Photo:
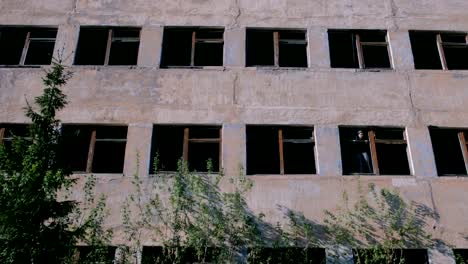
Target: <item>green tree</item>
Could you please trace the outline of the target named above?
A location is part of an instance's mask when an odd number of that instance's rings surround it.
[[[66,96],[62,93],[61,89],[71,77],[71,73],[58,63],[54,63],[46,72],[42,80],[45,87],[42,94],[34,99],[34,107],[28,103],[24,113],[33,122],[28,128],[28,137],[14,137],[11,146],[0,145],[0,263],[67,263],[71,261],[76,243],[80,240],[98,244],[98,237],[105,233],[100,227],[103,219],[103,199],[99,199],[95,208],[87,215],[81,214],[77,208],[77,202],[64,199],[58,195],[68,192],[75,182],[61,160],[61,141],[60,124],[56,116],[57,112],[64,108],[67,103]],[[95,199],[87,197],[85,203],[93,203]],[[93,186],[87,184],[88,192],[92,192]],[[81,223],[77,217],[83,219]]]

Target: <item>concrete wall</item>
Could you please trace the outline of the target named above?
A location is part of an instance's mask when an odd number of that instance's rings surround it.
[[[147,176],[152,123],[223,124],[223,163],[227,172],[234,176],[239,165],[245,167],[245,124],[283,124],[315,126],[318,175],[290,176],[271,175],[250,177],[256,182],[248,198],[249,204],[255,211],[266,213],[270,222],[282,221],[282,215],[277,209],[278,204],[302,212],[309,217],[322,219],[324,209],[333,209],[341,203],[341,192],[356,193],[356,177],[342,177],[338,125],[369,125],[406,127],[412,176],[361,177],[363,183],[374,182],[380,187],[397,187],[405,199],[423,204],[441,216],[427,226],[435,238],[443,239],[459,248],[468,248],[468,205],[468,179],[455,177],[437,178],[427,127],[431,125],[447,127],[468,127],[468,71],[437,71],[415,70],[407,31],[416,29],[468,31],[468,2],[464,0],[387,0],[383,1],[367,0],[194,0],[134,1],[112,0],[1,0],[0,5],[0,25],[40,25],[57,26],[59,30],[55,54],[63,56],[65,64],[72,65],[80,25],[115,25],[138,26],[143,27],[138,67],[105,67],[71,66],[74,76],[64,89],[71,103],[59,114],[64,123],[126,124],[130,125],[124,176],[130,175],[136,168],[136,152],[140,157],[140,173]],[[225,66],[206,69],[159,69],[163,29],[165,25],[202,26],[225,26]],[[300,28],[308,30],[309,53],[309,69],[245,68],[245,27]],[[362,70],[330,69],[327,36],[327,28],[388,29],[393,69],[377,72]],[[26,98],[30,100],[41,91],[42,69],[22,68],[0,68],[0,123],[27,122],[22,111]],[[110,197],[112,215],[108,224],[118,231],[122,228],[119,218],[120,204],[131,189],[130,178],[117,175],[99,175],[99,189]],[[442,258],[436,249],[434,260]]]

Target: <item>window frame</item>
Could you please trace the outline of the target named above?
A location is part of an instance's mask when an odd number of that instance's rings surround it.
[[[439,53],[439,57],[441,62],[442,70],[446,71],[450,70],[446,59],[444,48],[447,46],[458,46],[468,48],[468,33],[464,32],[437,32],[436,35],[436,40],[437,48]],[[443,33],[444,34],[453,34],[451,35],[457,34],[461,34],[465,35],[465,43],[451,42],[444,42],[442,38]]]
[[[455,132],[457,134],[458,142],[460,146],[460,149],[464,163],[465,170],[465,174],[461,174],[458,176],[466,177],[468,177],[468,129],[466,128],[449,128],[433,126],[429,126],[429,131],[431,131],[431,129],[438,130],[442,130]],[[439,177],[450,177],[457,176],[459,175],[457,174],[452,174],[448,173],[442,174],[439,172],[439,168],[437,168],[437,173]],[[432,147],[433,152],[434,156],[436,159],[436,167],[437,167],[437,158],[434,151],[434,147]],[[431,135],[431,146],[433,146],[433,139]]]
[[[216,67],[224,67],[224,47],[225,43],[224,38],[225,32],[225,28],[219,27],[165,27],[164,30],[175,30],[179,29],[182,30],[186,30],[187,32],[191,32],[191,40],[190,61],[190,65],[161,65],[162,68],[173,69],[195,68]],[[223,46],[222,65],[195,65],[196,43],[222,44]],[[220,38],[197,38],[197,32],[205,30],[222,31],[224,37]],[[164,52],[164,43],[162,47],[163,47],[161,52]],[[164,42],[164,37],[163,40]]]
[[[308,47],[309,46],[307,37],[308,35],[308,31],[304,29],[275,29],[253,28],[247,28],[246,31],[250,30],[255,31],[259,31],[268,32],[273,34],[273,65],[247,65],[247,67],[276,68],[309,68],[309,62],[308,58],[309,54]],[[306,67],[296,66],[280,66],[280,44],[284,44],[297,45],[305,45],[306,49]],[[281,39],[281,31],[299,32],[304,34],[304,40],[294,39]],[[246,44],[248,43],[246,38]],[[246,61],[247,64],[247,58]],[[247,57],[247,52],[246,55]]]
[[[96,142],[114,142],[119,143],[123,142],[128,143],[128,126],[120,125],[113,125],[107,127],[126,127],[127,131],[127,135],[125,139],[105,138],[97,138],[97,132],[102,125],[88,125],[64,124],[65,127],[73,127],[77,128],[90,127],[91,132],[87,154],[86,164],[85,171],[72,171],[73,174],[82,174],[80,173],[89,174],[93,173],[98,174],[95,172],[93,172],[93,166],[94,156],[96,148]],[[125,165],[125,155],[123,161]],[[106,174],[104,171],[102,174]]]
[[[219,145],[219,171],[221,171],[222,165],[222,127],[219,127],[219,138],[191,138],[190,135],[190,127],[188,126],[184,126],[183,147],[182,153],[182,157],[183,161],[187,164],[189,164],[189,147],[190,143],[218,143]]]
[[[362,127],[346,126],[342,126],[345,128],[357,128],[361,130],[367,131],[367,139],[361,141],[368,141],[369,147],[369,151],[372,164],[371,163],[372,169],[372,173],[365,173],[353,172],[344,175],[360,175],[381,176],[385,176],[388,174],[381,174],[380,172],[378,155],[377,148],[377,144],[393,144],[404,145],[408,146],[407,136],[405,132],[406,130],[405,128],[393,127]],[[402,129],[403,139],[380,139],[376,138],[376,129]],[[407,176],[411,176],[412,174],[409,157],[410,157],[407,153],[407,159],[408,165],[410,169],[410,174]],[[408,148],[406,151],[408,152]]]
[[[30,45],[32,41],[36,41],[53,42],[54,44],[53,52],[54,54],[58,32],[58,28],[54,27],[0,27],[3,28],[16,28],[20,30],[25,28],[26,32],[26,36],[24,42],[20,59],[18,64],[0,64],[0,67],[37,67],[50,65],[52,63],[46,64],[25,64],[29,49]],[[55,30],[56,32],[55,38],[50,37],[50,38],[45,37],[43,38],[35,37],[31,37],[31,32],[34,32],[36,30]],[[52,55],[51,62],[53,61],[53,54]],[[0,37],[2,33],[0,29]]]
[[[356,47],[359,69],[394,69],[391,57],[391,53],[388,36],[388,31],[385,31],[385,42],[380,41],[380,42],[375,41],[375,42],[368,41],[366,42],[361,41],[361,32],[357,31],[352,33],[355,39],[355,43]],[[365,46],[374,46],[381,47],[385,46],[387,49],[387,53],[389,61],[389,66],[388,68],[384,67],[366,67],[365,62],[363,48]],[[374,30],[369,30],[372,31]]]
[[[104,27],[106,26],[100,27],[93,26],[91,27],[85,26],[80,28],[80,30],[84,28],[85,29],[103,29],[107,30],[107,34],[106,49],[104,59],[104,64],[98,65],[76,64],[76,54],[75,54],[73,66],[120,66],[129,67],[138,65],[138,58],[140,55],[138,51],[137,58],[137,63],[133,65],[127,65],[109,64],[110,58],[111,49],[113,42],[121,41],[124,42],[139,42],[139,47],[141,44],[141,28],[137,27]],[[138,32],[138,37],[114,37],[114,31],[120,29],[132,29]],[[79,36],[76,46],[75,53],[78,48],[79,40]]]

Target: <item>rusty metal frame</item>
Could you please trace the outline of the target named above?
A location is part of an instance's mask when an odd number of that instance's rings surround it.
[[[311,139],[285,139],[284,136],[284,127],[279,127],[278,130],[278,147],[280,174],[283,175],[285,174],[284,152],[284,143],[302,143],[306,144],[311,143],[315,143],[315,141],[313,133],[313,128],[312,130],[312,134],[310,138]],[[303,127],[306,128],[311,128],[309,127]],[[313,150],[315,153],[315,148]]]
[[[458,136],[462,153],[464,162],[465,164],[466,173],[468,174],[468,147],[466,139],[466,134],[464,133],[468,133],[468,132],[460,131],[459,133],[458,131]]]
[[[218,143],[219,145],[219,170],[221,170],[222,160],[222,129],[223,128],[219,127],[219,138],[190,138],[190,127],[185,127],[184,130],[183,144],[182,157],[183,161],[188,164],[189,147],[189,143]]]
[[[361,41],[361,37],[359,33],[354,33],[355,40],[355,44],[357,51],[358,61],[360,70],[361,69],[366,69],[364,55],[363,50],[363,46],[385,46],[387,49],[387,54],[389,58],[390,64],[390,68],[393,68],[392,61],[390,58],[390,53],[391,55],[388,38],[388,34],[385,35],[385,42],[363,42]]]

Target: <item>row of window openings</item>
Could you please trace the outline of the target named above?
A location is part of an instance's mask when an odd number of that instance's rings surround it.
[[[161,59],[161,67],[223,66],[224,29],[200,28],[164,28],[163,49]],[[124,27],[81,27],[74,65],[136,65],[140,43],[140,29]],[[377,68],[388,69],[392,68],[387,31],[381,30],[328,30],[329,49],[332,68],[355,68],[368,69]],[[307,38],[305,30],[281,30],[247,29],[246,36],[246,66],[299,67],[307,67]],[[429,31],[409,31],[415,66],[416,69],[432,69],[455,70],[468,69],[468,35],[464,33],[444,33]],[[40,28],[0,27],[0,65],[47,65],[51,63],[57,33],[57,29]]]
[[[326,262],[326,253],[324,248],[304,248],[292,247],[290,248],[261,248],[255,250],[255,254],[251,256],[249,253],[252,250],[247,249],[248,263],[261,263],[266,260],[270,263],[314,263],[319,264]],[[392,263],[429,264],[429,259],[427,249],[394,249]],[[164,257],[164,250],[162,247],[150,246],[144,246],[142,252],[142,264],[156,263]],[[93,248],[88,246],[79,246],[75,254],[74,263],[78,264],[83,263],[88,263],[93,260]],[[104,253],[99,263],[114,263],[116,258],[116,247],[109,246],[109,247],[100,248],[100,253]],[[468,260],[468,249],[453,249],[454,255],[456,256],[455,260],[457,264],[466,263]],[[189,248],[184,250],[182,258],[184,263],[199,263],[195,252]],[[216,263],[215,257],[216,253],[216,248],[207,248],[206,255],[203,263]],[[353,249],[353,258],[355,263],[370,253],[365,249]]]
[[[247,143],[247,175],[266,174],[316,174],[316,169],[314,132],[312,127],[282,126],[258,126],[250,125],[246,127]],[[365,127],[339,127],[342,162],[344,175],[410,175],[407,142],[404,129],[399,128]],[[193,126],[155,125],[153,133],[150,171],[153,173],[165,171],[178,171],[181,159],[187,163],[190,170],[201,172],[211,171],[216,172],[220,170],[222,138],[220,126]],[[77,173],[123,173],[127,133],[127,126],[97,126],[65,125],[62,129],[64,140],[64,155],[71,170]],[[467,175],[468,167],[468,130],[444,129],[430,127],[430,134],[439,176]],[[27,136],[27,125],[6,125],[0,128],[0,141],[9,146],[14,135]]]

